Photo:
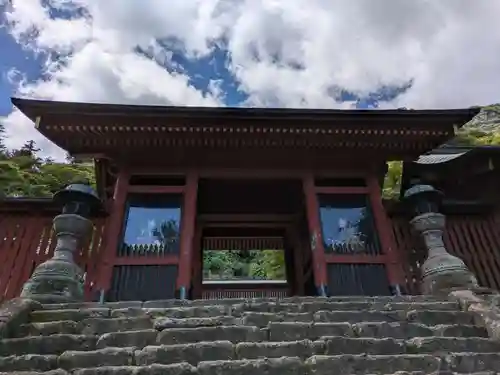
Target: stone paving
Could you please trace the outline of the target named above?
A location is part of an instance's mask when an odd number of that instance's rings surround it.
[[[491,374],[500,373],[500,342],[489,339],[486,329],[476,325],[473,313],[461,311],[458,302],[427,296],[402,297],[299,297],[284,299],[167,301],[71,304],[38,306],[24,323],[16,326],[0,343],[0,372],[10,374],[140,375],[145,374],[199,375],[317,375],[348,374],[443,374],[462,373]]]

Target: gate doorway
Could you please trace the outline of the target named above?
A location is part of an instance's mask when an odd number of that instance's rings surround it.
[[[250,179],[230,180],[203,179],[199,180],[196,230],[193,246],[192,298],[218,299],[223,298],[241,298],[282,297],[305,294],[307,274],[304,265],[311,265],[306,214],[302,184],[302,180],[276,180]],[[308,273],[312,283],[312,272]]]
[[[284,218],[283,222],[234,222],[230,223],[212,222],[205,222],[200,227],[201,234],[198,238],[193,281],[193,293],[195,298],[211,299],[236,298],[284,297],[304,294],[304,277],[302,269],[303,259],[298,238],[292,234],[295,222],[292,217]],[[260,220],[265,220],[265,216],[261,216]]]

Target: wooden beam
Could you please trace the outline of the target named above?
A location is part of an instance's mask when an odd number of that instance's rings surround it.
[[[129,182],[129,175],[127,170],[122,169],[119,173],[115,184],[115,188],[111,205],[111,211],[107,220],[105,230],[106,229],[103,261],[99,277],[99,289],[105,291],[109,289],[111,284],[112,271],[119,244],[121,240],[121,235],[126,208],[127,189]]]
[[[232,223],[238,222],[239,223],[254,223],[275,223],[279,222],[286,223],[294,221],[298,218],[298,215],[290,215],[268,214],[204,214],[197,217],[198,221],[207,224],[211,222],[216,223],[221,223],[225,222]]]
[[[327,280],[326,271],[326,265],[324,255],[324,248],[322,238],[321,224],[320,220],[318,203],[314,183],[314,178],[312,174],[307,174],[303,176],[303,187],[305,198],[307,215],[310,237],[310,247],[312,252],[313,262],[314,281],[319,295],[326,295]]]
[[[182,213],[180,248],[179,265],[177,283],[177,287],[179,290],[181,299],[188,298],[191,287],[192,275],[193,253],[193,243],[195,231],[197,198],[198,190],[198,173],[192,170],[187,173],[186,188],[184,195],[184,201]]]
[[[291,168],[290,166],[283,168],[229,168],[231,167],[222,168],[208,167],[199,170],[199,178],[228,179],[272,179],[274,180],[294,178],[300,180],[305,173],[309,173],[311,169]],[[169,177],[184,176],[187,170],[183,168],[174,168],[165,166],[149,167],[139,167],[134,165],[130,167],[130,175],[153,176],[162,176]],[[313,173],[316,177],[323,178],[364,178],[367,174],[366,168],[360,164],[360,169],[343,170],[341,165],[328,169],[314,169]]]
[[[368,187],[360,187],[340,186],[331,186],[327,187],[315,187],[314,189],[317,195],[318,194],[367,194],[369,190]]]
[[[120,257],[116,257],[113,262],[114,266],[137,265],[177,265],[179,260],[178,255],[168,254],[170,255],[152,256],[142,256]]]
[[[128,190],[129,193],[150,194],[182,194],[185,190],[185,186],[160,186],[138,185],[129,185]]]
[[[200,172],[200,177],[205,178],[225,178],[248,179],[291,179],[289,178],[301,179],[303,175],[308,172],[306,170],[281,168],[279,169],[243,169],[239,168],[235,169],[229,168],[223,168],[213,169],[207,168]],[[353,172],[338,170],[319,170],[313,173],[322,177],[352,178],[355,177],[363,177],[363,172]]]
[[[325,254],[325,260],[327,264],[333,263],[340,264],[385,264],[387,261],[387,257],[384,255],[376,255],[354,254],[350,255],[344,254],[340,255],[336,254]]]
[[[393,289],[395,294],[401,294],[401,288],[405,286],[404,273],[401,264],[402,257],[399,250],[398,250],[392,229],[392,223],[388,217],[382,202],[381,189],[376,175],[373,175],[368,178],[369,197],[375,223],[375,227],[379,234],[382,250],[387,255],[386,262],[386,267],[390,284]]]

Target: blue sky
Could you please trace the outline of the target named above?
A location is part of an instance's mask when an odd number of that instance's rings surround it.
[[[190,59],[180,53],[174,53],[172,59],[180,69],[189,76],[190,84],[202,92],[207,92],[211,80],[220,81],[220,87],[224,94],[224,105],[237,107],[249,97],[239,89],[233,75],[227,70],[226,63],[228,59],[227,52],[218,47],[210,54],[198,59]],[[17,71],[23,74],[27,80],[32,81],[40,79],[42,74],[44,54],[36,56],[33,52],[22,48],[7,31],[4,27],[0,32],[0,48],[2,55],[0,62],[0,71],[2,79],[0,85],[0,116],[6,116],[13,110],[9,98],[16,95],[16,84],[9,79],[9,72]],[[386,101],[391,100],[411,86],[410,81],[407,85],[399,87],[384,87],[365,96],[361,97],[344,90],[340,94],[341,101],[358,101],[356,108],[376,108],[379,101]],[[138,53],[142,53],[148,57],[147,53],[138,49]]]
[[[189,78],[189,84],[203,93],[207,93],[211,79],[218,81],[223,94],[224,106],[239,106],[248,98],[247,94],[238,87],[238,83],[227,67],[227,63],[230,58],[228,51],[218,44],[214,46],[213,51],[208,55],[193,59],[188,57],[177,50],[179,40],[166,40],[162,45],[173,52],[172,59],[176,66],[175,70],[184,72]],[[2,27],[0,31],[0,50],[2,54],[0,60],[0,72],[1,76],[0,89],[0,116],[6,116],[13,110],[10,101],[10,97],[17,94],[17,84],[9,79],[9,75],[16,71],[20,73],[16,75],[17,79],[23,78],[29,82],[39,80],[42,76],[43,65],[46,55],[43,51],[37,55],[31,50],[22,46],[9,32],[8,27]],[[336,92],[335,96],[338,101],[357,101],[355,108],[376,108],[379,101],[389,101],[412,86],[410,81],[400,86],[384,86],[366,95],[360,96],[339,87],[340,93]],[[71,19],[76,12],[62,11],[50,6],[48,8],[51,19]],[[145,56],[152,57],[145,50],[137,47],[136,52]],[[5,17],[0,20],[5,24]],[[336,84],[332,82],[332,88]],[[164,67],[168,70],[169,66]]]
[[[497,16],[500,12],[500,1],[482,0],[442,0],[438,2],[387,0],[375,2],[371,0],[334,1],[314,0],[148,0],[0,0],[0,119],[7,129],[7,147],[18,147],[29,139],[34,139],[48,157],[61,152],[32,129],[34,125],[12,108],[9,99],[12,95],[67,101],[151,104],[186,106],[239,106],[361,109],[366,108],[459,108],[500,102],[500,30],[497,26]]]
[[[0,116],[4,116],[10,113],[12,108],[10,101],[10,96],[12,96],[16,89],[15,85],[11,84],[7,76],[10,70],[14,68],[26,73],[33,78],[36,78],[37,74],[40,70],[39,64],[37,62],[30,53],[25,53],[20,45],[16,43],[14,39],[6,32],[6,29],[0,29],[0,51],[2,51],[0,62],[0,71],[1,75],[0,90]]]

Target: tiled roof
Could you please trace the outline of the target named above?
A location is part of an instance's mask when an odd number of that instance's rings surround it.
[[[419,156],[419,157],[415,162],[415,163],[420,164],[438,164],[445,163],[458,158],[466,154],[468,151],[463,152],[448,154],[428,154]]]

